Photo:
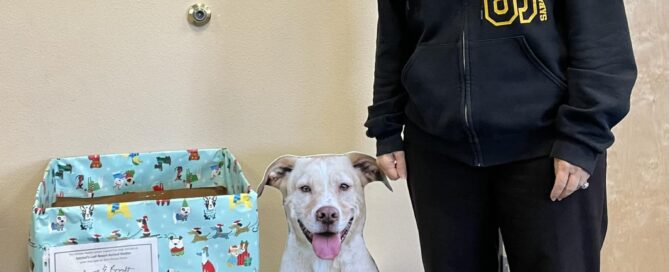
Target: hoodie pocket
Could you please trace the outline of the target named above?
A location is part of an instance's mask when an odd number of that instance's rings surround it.
[[[470,42],[471,77],[471,101],[472,117],[478,134],[480,138],[492,137],[546,129],[553,126],[557,108],[562,104],[565,97],[566,84],[546,67],[537,57],[529,46],[523,36],[516,37]]]
[[[462,127],[461,102],[461,82],[460,78],[461,72],[460,68],[461,58],[458,57],[460,50],[459,44],[453,44],[419,45],[406,64],[402,72],[402,81],[407,91],[409,99],[406,108],[406,112],[409,119],[427,132],[442,136],[448,139],[461,139],[465,137]]]

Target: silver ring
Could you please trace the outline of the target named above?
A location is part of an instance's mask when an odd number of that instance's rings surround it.
[[[589,185],[589,184],[590,183],[586,182],[580,186],[580,188],[586,190],[584,189],[588,189]]]

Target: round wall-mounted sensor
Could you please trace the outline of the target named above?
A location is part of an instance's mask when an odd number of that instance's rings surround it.
[[[211,12],[209,8],[204,4],[200,3],[196,3],[189,7],[188,14],[188,21],[194,25],[198,26],[202,26],[206,24],[210,21],[211,16]]]

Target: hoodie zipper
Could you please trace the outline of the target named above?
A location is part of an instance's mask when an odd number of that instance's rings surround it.
[[[469,68],[467,64],[468,59],[467,48],[468,50],[467,35],[467,27],[468,23],[467,20],[468,4],[467,0],[464,0],[464,25],[462,33],[462,52],[463,82],[464,98],[463,96],[464,104],[464,108],[463,112],[466,129],[469,137],[469,142],[472,149],[474,160],[474,165],[480,167],[482,164],[478,144],[478,138],[470,122],[471,111],[469,103],[470,99],[469,72]]]

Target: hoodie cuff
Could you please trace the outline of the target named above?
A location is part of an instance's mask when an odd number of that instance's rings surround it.
[[[569,141],[565,140],[556,140],[553,145],[551,152],[551,157],[558,158],[566,161],[572,164],[580,167],[591,175],[593,173],[597,160],[601,153],[597,152],[591,148],[586,146]]]
[[[400,134],[397,134],[392,136],[383,138],[381,139],[377,138],[376,143],[377,150],[377,154],[376,155],[378,156],[390,153],[397,151],[403,150],[403,140]]]

